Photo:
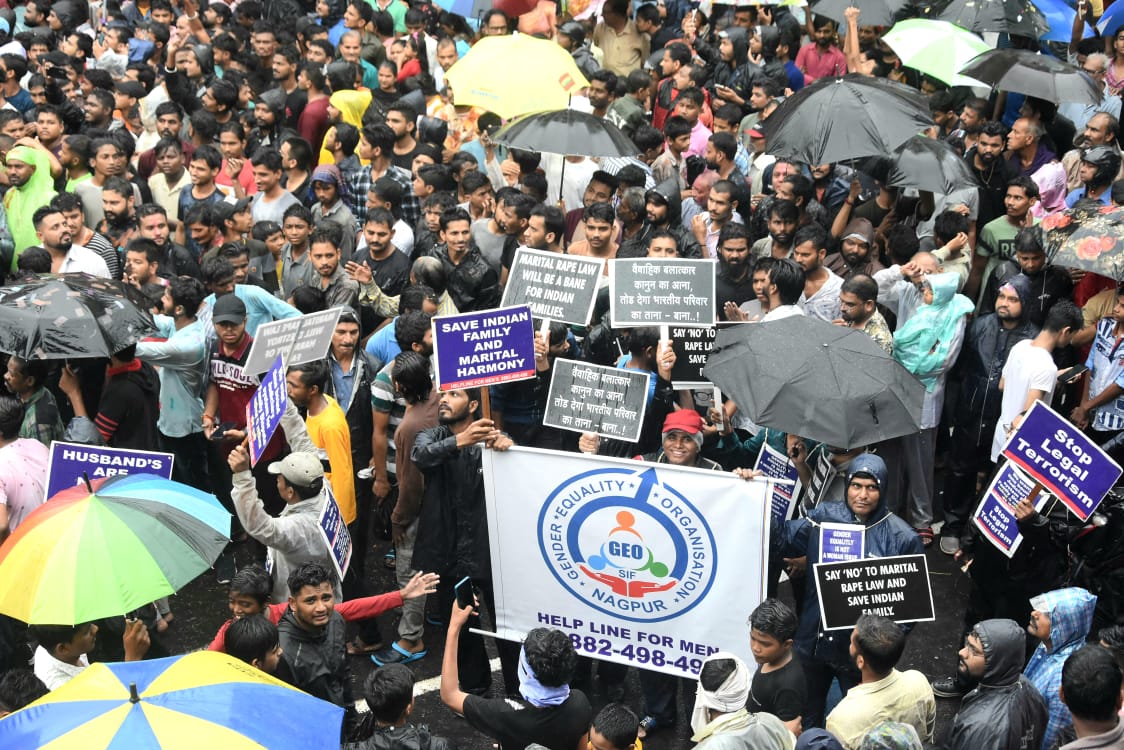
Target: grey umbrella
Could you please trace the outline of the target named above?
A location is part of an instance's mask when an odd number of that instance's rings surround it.
[[[945,194],[964,188],[978,186],[977,179],[965,160],[946,142],[918,135],[911,138],[894,150],[890,157],[890,169],[886,185],[898,187],[911,187],[936,193]]]
[[[886,353],[864,332],[796,315],[777,321],[741,325],[720,331],[704,369],[705,376],[733,400],[744,414],[755,423],[842,448],[864,446],[919,431],[925,386]]]
[[[997,89],[1025,94],[1056,103],[1069,102],[1097,105],[1102,101],[1102,91],[1081,68],[1029,50],[1009,49],[995,49],[984,53],[970,61],[960,70],[961,74],[985,83]]]

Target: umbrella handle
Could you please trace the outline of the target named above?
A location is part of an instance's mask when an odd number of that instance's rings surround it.
[[[91,494],[94,492],[87,472],[84,471],[82,474],[83,481],[88,492]]]

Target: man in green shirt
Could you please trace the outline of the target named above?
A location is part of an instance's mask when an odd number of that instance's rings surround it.
[[[1017,176],[1008,183],[1004,201],[1006,213],[985,225],[979,234],[968,280],[964,288],[964,294],[978,303],[978,299],[995,267],[1004,260],[1014,258],[1014,240],[1019,230],[1037,222],[1030,210],[1039,199],[1039,187],[1030,177]]]

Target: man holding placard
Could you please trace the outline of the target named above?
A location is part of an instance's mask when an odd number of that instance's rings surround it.
[[[464,577],[468,577],[491,613],[495,612],[481,457],[482,448],[505,451],[512,445],[511,438],[496,429],[491,419],[476,419],[480,403],[480,389],[449,390],[442,393],[438,408],[439,426],[423,430],[416,437],[410,457],[425,477],[424,497],[419,515],[413,562],[413,568],[438,571],[443,580],[438,591],[441,612],[450,607],[454,597],[453,586]],[[460,633],[458,660],[461,688],[466,692],[481,695],[486,693],[491,683],[491,669],[482,638],[465,630]],[[517,674],[519,645],[500,639],[497,643],[505,685],[510,692],[519,684]]]
[[[923,554],[924,549],[920,539],[908,524],[887,509],[887,498],[882,494],[887,480],[887,470],[882,458],[873,454],[863,454],[852,461],[848,476],[845,503],[827,502],[811,510],[806,517],[776,525],[772,535],[781,557],[792,559],[806,556],[810,565],[823,561],[821,533],[823,523],[836,524],[835,529],[853,530],[853,538],[842,544],[846,535],[836,531],[833,536],[836,541],[831,546],[832,559],[840,559],[840,555],[853,554],[852,559],[886,557],[910,554]],[[850,632],[846,630],[821,632],[821,616],[815,577],[809,577],[794,646],[804,668],[807,688],[807,700],[804,718],[806,728],[823,726],[826,697],[833,680],[837,678],[844,694],[860,680],[849,654]]]

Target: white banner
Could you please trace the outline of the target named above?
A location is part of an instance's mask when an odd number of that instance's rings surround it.
[[[729,473],[527,448],[513,448],[505,452],[482,452],[499,637],[519,641],[532,627],[554,627],[568,634],[580,654],[685,677],[695,678],[705,657],[718,650],[731,651],[752,665],[747,618],[765,596],[769,530],[768,482],[746,482]]]

